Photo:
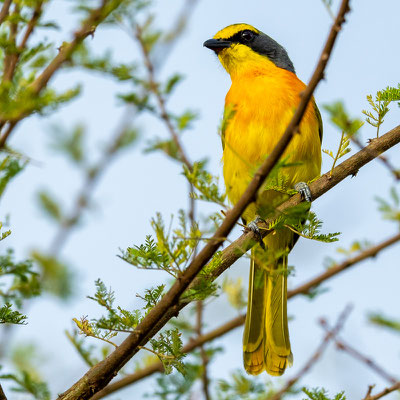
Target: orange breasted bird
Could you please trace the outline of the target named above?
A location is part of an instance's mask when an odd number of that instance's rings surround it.
[[[287,127],[300,101],[301,92],[305,89],[305,84],[296,76],[294,67],[285,49],[272,38],[250,25],[244,24],[235,24],[222,29],[212,39],[205,41],[204,46],[214,51],[225,70],[229,73],[232,83],[226,96],[222,137],[223,151],[223,173],[229,202],[235,204],[247,187],[258,167],[272,151]],[[265,371],[271,375],[282,375],[293,359],[289,338],[287,315],[287,255],[298,239],[298,235],[287,228],[283,228],[268,236],[252,249],[247,313],[243,337],[243,352],[244,366],[247,372],[255,375]],[[320,175],[321,165],[322,120],[314,99],[309,104],[300,126],[300,134],[295,135],[282,157],[277,180],[284,189],[294,188],[300,192],[306,201],[311,201],[311,195],[306,183]],[[243,214],[243,220],[249,222],[250,229],[257,231],[257,222],[259,218],[267,217],[271,210],[286,200],[289,196],[285,191],[273,189],[274,183],[269,177],[258,193],[256,201],[250,204]]]

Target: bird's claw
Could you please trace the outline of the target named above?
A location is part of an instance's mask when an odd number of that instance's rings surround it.
[[[266,222],[259,216],[255,216],[257,217],[246,226],[246,229],[251,231],[254,233],[261,248],[265,250],[265,244],[264,244],[262,235],[258,226],[258,223],[261,222]]]
[[[294,188],[301,196],[304,200],[308,202],[312,202],[312,195],[309,186],[304,182],[298,182],[294,187]]]

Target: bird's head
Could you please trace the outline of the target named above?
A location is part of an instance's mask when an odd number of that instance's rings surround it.
[[[285,49],[274,40],[267,35],[250,25],[243,23],[231,25],[221,30],[211,39],[204,42],[204,46],[214,51],[217,55],[222,65],[231,76],[243,71],[250,69],[258,69],[270,66],[285,69],[295,74],[293,65]]]

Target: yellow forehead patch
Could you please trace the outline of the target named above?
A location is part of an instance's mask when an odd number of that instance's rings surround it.
[[[215,34],[213,38],[216,39],[227,39],[231,37],[237,33],[244,30],[250,30],[258,34],[260,33],[260,31],[250,25],[241,23],[242,24],[236,24],[230,25],[221,30]]]

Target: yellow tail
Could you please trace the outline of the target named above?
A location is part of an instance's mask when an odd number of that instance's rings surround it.
[[[293,359],[289,338],[287,315],[287,276],[286,272],[287,264],[287,255],[276,260],[275,264],[270,266],[258,266],[252,257],[250,269],[249,290],[247,313],[243,338],[244,367],[249,374],[256,375],[265,370],[270,375],[279,376],[283,374],[287,366],[291,366]]]

